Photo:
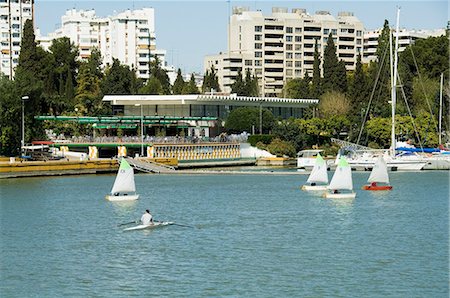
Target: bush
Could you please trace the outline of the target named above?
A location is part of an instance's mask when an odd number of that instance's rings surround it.
[[[267,150],[271,153],[279,157],[285,156],[294,157],[296,156],[296,151],[294,146],[291,142],[283,141],[277,138],[276,138],[267,146]]]
[[[252,146],[257,146],[257,143],[261,142],[262,143],[267,145],[271,143],[275,136],[274,135],[264,134],[262,135],[252,135],[248,137],[248,141],[251,145]]]

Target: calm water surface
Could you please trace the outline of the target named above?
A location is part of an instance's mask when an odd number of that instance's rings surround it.
[[[355,200],[334,201],[303,192],[298,187],[308,179],[306,175],[285,176],[263,175],[200,175],[196,176],[160,175],[136,175],[136,183],[142,199],[132,204],[110,203],[103,198],[114,182],[114,175],[0,180],[1,265],[0,270],[0,292],[2,297],[125,297],[129,296],[200,297],[449,297],[449,243],[449,176],[448,172],[421,172],[417,173],[392,173],[391,178],[394,188],[393,192],[375,193],[359,191]],[[192,228],[172,226],[150,231],[123,232],[119,224],[138,219],[146,208],[150,208],[155,218],[196,226]],[[357,189],[366,181],[369,173],[354,173],[354,184]]]

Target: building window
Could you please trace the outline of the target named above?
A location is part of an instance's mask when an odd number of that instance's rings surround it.
[[[255,32],[262,32],[262,26],[255,26]]]
[[[255,40],[259,41],[262,40],[262,35],[255,35]]]
[[[293,53],[291,52],[287,52],[286,55],[287,60],[288,59],[292,59],[293,57]]]
[[[295,67],[297,68],[301,67],[301,61],[295,61]]]
[[[291,44],[286,44],[286,50],[293,50],[293,45]]]
[[[362,42],[361,39],[357,39],[356,42],[356,44],[361,45]]]
[[[362,36],[362,31],[361,30],[357,30],[356,33],[357,36]]]
[[[332,35],[335,36],[337,35],[337,29],[332,29]]]
[[[293,33],[293,28],[291,27],[286,27],[286,33]]]
[[[262,43],[255,43],[255,49],[262,49]]]
[[[255,57],[259,58],[262,57],[262,52],[255,52]]]
[[[301,59],[301,53],[295,53],[295,59]]]
[[[349,30],[345,28],[341,28],[340,32],[343,33],[347,33],[348,31]]]
[[[295,42],[301,42],[302,41],[302,37],[300,36],[295,36]]]
[[[323,31],[324,35],[328,35],[330,31],[330,29],[324,29]]]
[[[262,61],[260,60],[255,60],[255,66],[262,66]]]
[[[295,33],[301,33],[302,32],[302,28],[296,27],[295,29]]]
[[[286,61],[286,67],[292,67],[293,66],[293,62],[291,61]]]
[[[252,66],[252,60],[245,60],[245,65],[248,66]]]
[[[300,51],[302,47],[300,44],[296,44],[295,47],[295,51]]]
[[[288,76],[292,76],[293,72],[292,69],[287,69],[286,72],[287,77]]]
[[[288,42],[292,42],[292,36],[286,36],[286,41]]]

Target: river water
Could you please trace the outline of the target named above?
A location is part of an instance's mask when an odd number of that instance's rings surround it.
[[[338,201],[303,192],[299,188],[307,179],[307,175],[136,175],[136,184],[142,199],[130,204],[111,203],[103,198],[114,182],[115,175],[94,175],[0,180],[1,249],[0,292],[2,297],[225,297],[449,297],[449,172],[434,171],[414,173],[392,172],[391,177],[393,192],[374,193],[357,190],[357,199]],[[123,232],[119,224],[138,219],[147,207],[157,220],[169,220],[195,228],[171,226],[149,231]],[[360,189],[370,173],[353,173],[355,189]]]

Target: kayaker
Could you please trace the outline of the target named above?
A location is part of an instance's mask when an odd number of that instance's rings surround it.
[[[148,225],[153,224],[153,218],[149,210],[147,209],[145,213],[142,215],[141,220],[142,224],[144,225]]]

